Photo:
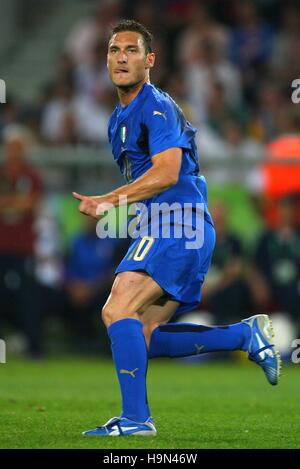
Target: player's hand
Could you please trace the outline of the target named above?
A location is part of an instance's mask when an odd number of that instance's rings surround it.
[[[106,213],[110,210],[114,208],[114,205],[108,201],[106,196],[86,196],[79,194],[75,192],[72,192],[73,197],[80,200],[79,211],[85,215],[90,216],[98,220]]]
[[[78,208],[81,213],[85,215],[90,216],[96,219],[99,219],[99,215],[97,213],[98,204],[92,197],[79,194],[75,192],[72,192],[73,197],[80,201],[79,207]]]

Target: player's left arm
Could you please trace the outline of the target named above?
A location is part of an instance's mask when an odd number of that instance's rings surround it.
[[[118,188],[107,194],[100,196],[86,196],[73,192],[73,196],[80,201],[79,210],[82,213],[97,218],[110,207],[116,207],[123,203],[132,203],[147,199],[168,189],[177,183],[181,166],[182,158],[182,149],[178,147],[172,147],[152,156],[152,161],[153,165],[141,176],[131,183]]]

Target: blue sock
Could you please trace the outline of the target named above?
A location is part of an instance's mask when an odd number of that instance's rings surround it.
[[[151,338],[149,350],[149,358],[162,357],[183,357],[203,353],[217,351],[242,350],[247,351],[250,339],[250,327],[244,323],[239,323],[231,325],[210,327],[186,323],[171,323],[160,326],[153,331]]]
[[[149,418],[150,413],[147,401],[146,382],[146,377],[148,361],[146,345],[141,322],[135,319],[126,318],[113,323],[108,329],[108,333],[111,340],[111,346],[113,358],[115,365],[122,395],[122,416],[138,422],[143,422]]]

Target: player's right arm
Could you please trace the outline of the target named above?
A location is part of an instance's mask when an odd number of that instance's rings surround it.
[[[182,156],[182,152],[181,148],[174,147],[166,150],[153,156],[152,161],[153,165],[141,176],[131,183],[118,188],[107,194],[100,196],[86,196],[73,192],[74,197],[81,201],[79,211],[84,214],[97,218],[101,210],[99,206],[103,206],[103,211],[107,210],[107,206],[119,206],[120,202],[127,203],[132,203],[147,199],[166,190],[177,183],[181,166]]]
[[[147,106],[143,111],[143,123],[146,127],[148,131],[148,136],[149,152],[152,162],[152,166],[142,175],[133,182],[118,188],[111,192],[105,195],[88,197],[73,193],[73,196],[82,201],[78,209],[84,214],[93,216],[97,218],[96,214],[101,212],[101,206],[103,206],[103,211],[107,210],[108,205],[117,207],[120,203],[133,203],[148,199],[168,189],[177,183],[182,161],[181,132],[181,128],[175,106],[167,99],[162,99],[152,96]]]
[[[157,154],[152,157],[152,166],[141,176],[131,183],[121,187],[104,196],[109,198],[109,202],[114,205],[118,202],[119,196],[126,196],[128,204],[148,199],[168,189],[177,183],[181,166],[182,156],[182,152],[181,148],[173,147]],[[101,200],[103,196],[95,199]]]

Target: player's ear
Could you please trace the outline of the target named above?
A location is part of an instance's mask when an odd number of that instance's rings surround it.
[[[153,67],[155,63],[155,53],[151,52],[152,53],[148,53],[146,57],[146,68],[149,69]]]

